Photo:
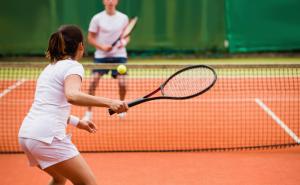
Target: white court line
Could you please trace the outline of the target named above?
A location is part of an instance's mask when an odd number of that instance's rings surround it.
[[[255,101],[269,116],[271,116],[274,121],[292,138],[296,143],[300,144],[300,140],[299,138],[287,125],[277,116],[276,115],[268,106],[263,103],[261,99],[256,98]]]
[[[19,80],[15,83],[7,88],[1,93],[0,94],[0,98],[1,98],[10,92],[14,89],[21,85],[22,84],[27,80],[23,79],[21,80]]]

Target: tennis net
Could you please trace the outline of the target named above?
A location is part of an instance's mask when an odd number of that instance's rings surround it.
[[[218,80],[213,88],[201,96],[187,100],[161,100],[148,102],[131,108],[125,117],[109,116],[107,109],[103,108],[93,108],[93,120],[99,131],[93,135],[69,126],[67,132],[72,134],[72,139],[80,151],[85,152],[169,151],[196,151],[253,149],[258,148],[272,148],[296,146],[300,144],[300,65],[296,64],[266,65],[211,65],[218,74]],[[17,138],[18,130],[33,101],[36,82],[38,75],[47,64],[25,63],[0,63],[0,77],[1,81],[0,90],[0,153],[21,152]],[[128,64],[128,73],[126,77],[126,102],[143,96],[155,89],[169,76],[187,65],[133,65]],[[101,78],[95,95],[119,99],[118,80],[111,78],[110,73]],[[84,64],[85,70],[85,76],[83,83],[82,90],[87,93],[91,79],[91,69],[116,69],[116,65]],[[72,114],[82,117],[86,111],[85,107],[72,106]]]

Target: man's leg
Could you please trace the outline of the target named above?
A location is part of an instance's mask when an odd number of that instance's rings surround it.
[[[93,73],[92,80],[89,86],[88,94],[89,93],[91,95],[95,95],[95,93],[97,86],[98,86],[101,75],[102,74],[100,74],[96,72],[97,73]],[[92,107],[89,106],[87,109],[83,118],[85,120],[91,121],[92,119]]]
[[[126,90],[126,76],[124,75],[118,75],[117,77],[118,81],[119,91],[120,100],[125,100]]]

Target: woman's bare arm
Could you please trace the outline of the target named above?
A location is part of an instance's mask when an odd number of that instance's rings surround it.
[[[88,106],[105,107],[110,108],[116,112],[118,113],[122,112],[126,112],[128,110],[128,106],[127,105],[124,101],[116,100],[111,99],[102,97],[94,96],[85,93],[80,91],[80,89],[82,81],[81,77],[78,75],[70,75],[65,79],[64,86],[65,95],[66,97],[68,102],[74,105],[84,106]]]

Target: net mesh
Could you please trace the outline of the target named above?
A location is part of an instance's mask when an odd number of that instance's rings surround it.
[[[209,91],[202,95],[188,100],[161,100],[148,102],[131,108],[125,117],[109,116],[107,109],[101,108],[93,108],[93,120],[99,129],[97,133],[92,135],[71,126],[67,127],[67,132],[72,134],[72,139],[80,151],[85,152],[147,151],[190,151],[227,150],[257,148],[274,148],[300,145],[300,127],[300,65],[211,65],[216,70],[218,77],[216,84]],[[1,83],[0,88],[0,153],[21,152],[17,137],[19,128],[33,101],[36,80],[45,64],[1,63],[0,74]],[[143,96],[155,89],[168,77],[176,71],[184,67],[183,65],[128,65],[128,74],[126,78],[126,100],[130,101]],[[119,99],[118,80],[112,78],[106,74],[100,81],[95,95]],[[113,65],[99,65],[85,64],[85,77],[83,81],[82,90],[88,93],[88,88],[91,81],[91,70],[97,68],[117,68]],[[86,107],[72,106],[72,114],[80,117],[84,115]]]

